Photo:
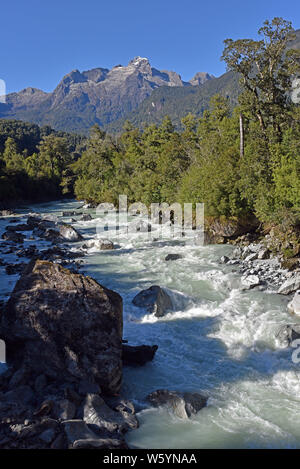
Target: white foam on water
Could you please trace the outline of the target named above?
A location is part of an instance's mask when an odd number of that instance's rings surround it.
[[[90,248],[85,260],[83,270],[107,287],[119,292],[123,296],[124,310],[124,337],[132,344],[158,344],[159,348],[153,361],[140,368],[124,368],[123,394],[138,403],[143,409],[138,415],[141,424],[139,429],[127,434],[129,445],[139,448],[300,448],[300,366],[292,362],[292,349],[284,348],[278,337],[278,330],[287,324],[297,322],[286,310],[289,299],[269,291],[248,290],[242,291],[237,267],[220,264],[219,260],[222,255],[229,255],[234,248],[230,246],[194,246],[168,237],[155,241],[143,233],[131,233],[127,236],[125,227],[121,225],[118,233],[107,231],[103,233],[103,238],[108,238],[117,246],[116,250],[99,252]],[[177,418],[165,409],[149,409],[144,397],[158,387],[185,391],[204,392],[209,396],[208,406],[191,419],[184,421]],[[174,311],[159,319],[132,305],[132,299],[141,290],[157,284],[167,289],[172,297]],[[36,212],[55,215],[60,212],[75,209],[79,203],[62,201],[57,203],[28,208]],[[96,229],[97,220],[78,221],[73,225],[83,233],[85,240],[97,237]],[[171,253],[181,254],[183,259],[165,262],[165,256]],[[0,266],[1,288],[5,279],[13,284],[16,279],[5,277]],[[4,283],[4,291],[12,287]],[[96,216],[94,210],[89,210],[92,216]]]

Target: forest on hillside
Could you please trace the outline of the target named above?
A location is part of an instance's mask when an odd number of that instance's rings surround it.
[[[111,136],[97,126],[93,127],[89,138],[55,132],[50,129],[13,121],[0,120],[0,201],[23,200],[39,200],[44,197],[55,198],[65,195],[95,203],[106,202],[117,203],[119,194],[127,194],[129,202],[140,201],[148,205],[155,202],[204,202],[206,215],[216,217],[237,217],[254,215],[263,223],[298,225],[300,221],[300,111],[297,88],[293,90],[293,80],[300,72],[300,52],[292,49],[286,52],[287,44],[293,37],[292,24],[281,18],[274,18],[271,22],[266,21],[259,31],[261,39],[226,40],[222,58],[226,63],[229,71],[237,72],[241,77],[239,103],[233,110],[227,98],[217,94],[211,99],[209,108],[200,118],[188,113],[182,120],[182,131],[178,131],[167,115],[160,125],[150,124],[142,130],[127,121],[120,136]]]

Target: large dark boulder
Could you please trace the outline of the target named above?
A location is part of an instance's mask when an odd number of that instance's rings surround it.
[[[207,397],[204,396],[198,393],[182,392],[171,391],[164,389],[159,390],[155,391],[148,395],[147,399],[152,405],[156,407],[164,405],[172,409],[175,415],[181,418],[188,418],[197,413],[204,407],[206,406],[207,401]]]
[[[9,241],[15,243],[23,243],[25,238],[25,237],[23,234],[12,231],[7,231],[3,233],[1,237],[6,241]]]
[[[165,261],[174,261],[180,259],[181,259],[184,257],[180,254],[169,254],[165,257]]]
[[[55,242],[76,242],[84,240],[82,236],[73,226],[65,223],[59,223],[55,220],[47,219],[43,219],[36,216],[30,216],[27,220],[27,226],[33,230],[33,235]]]
[[[31,231],[31,227],[27,224],[20,224],[16,225],[10,225],[5,228],[7,229],[5,230],[14,232],[23,231]]]
[[[83,409],[83,419],[86,424],[93,425],[103,430],[106,430],[111,433],[116,432],[120,432],[122,433],[126,431],[130,428],[133,429],[138,428],[139,424],[137,419],[133,413],[131,413],[129,408],[122,407],[122,411],[111,409],[99,395],[93,394],[87,394]]]
[[[8,264],[5,268],[6,274],[9,275],[14,275],[19,274],[23,272],[27,264],[25,263],[21,263],[17,264]]]
[[[150,345],[131,346],[124,343],[122,347],[122,352],[123,364],[129,366],[143,366],[146,362],[152,361],[158,348],[158,345],[148,346]]]
[[[170,297],[164,289],[159,286],[155,285],[147,289],[140,292],[136,295],[132,301],[133,304],[138,307],[145,308],[149,313],[153,314],[157,317],[162,317],[173,309],[173,305]]]
[[[106,394],[119,393],[122,377],[122,299],[118,294],[102,286],[89,277],[73,273],[57,264],[46,261],[37,260],[30,263],[19,280],[0,318],[0,337],[6,341],[8,363],[17,369],[25,365],[32,377],[45,374],[52,379],[75,382],[85,379],[94,380]]]
[[[44,230],[48,228],[52,228],[54,229],[57,225],[57,223],[53,220],[48,219],[39,217],[39,216],[34,215],[27,217],[27,225],[32,229],[39,227],[40,229]]]
[[[115,449],[119,448],[126,449],[128,448],[124,440],[115,438],[102,438],[91,430],[84,421],[78,419],[76,420],[68,420],[63,423],[64,430],[66,435],[69,446],[69,448],[78,449]]]

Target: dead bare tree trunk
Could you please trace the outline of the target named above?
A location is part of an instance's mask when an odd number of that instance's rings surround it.
[[[240,132],[240,157],[242,158],[244,155],[244,127],[243,116],[241,112],[239,116]]]

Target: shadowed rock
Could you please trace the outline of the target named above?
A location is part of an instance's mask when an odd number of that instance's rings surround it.
[[[36,216],[30,216],[27,220],[27,224],[29,228],[33,230],[33,234],[40,237],[44,238],[50,241],[61,242],[76,242],[84,240],[79,232],[72,226],[68,224],[62,223],[58,223],[55,218],[54,220],[50,219],[43,219]]]
[[[31,229],[31,227],[27,224],[19,224],[17,225],[10,225],[6,227],[6,230],[9,231],[13,232],[22,231],[30,231]]]
[[[141,366],[150,361],[152,361],[159,346],[155,345],[151,346],[148,345],[132,346],[124,344],[122,346],[122,352],[123,364],[129,366]]]
[[[23,234],[12,231],[7,231],[2,234],[2,239],[4,239],[4,240],[16,243],[23,243],[25,238],[25,237]]]
[[[237,237],[255,230],[259,225],[259,221],[255,218],[242,218],[238,219],[233,217],[231,218],[215,218],[209,225],[210,231],[217,236],[220,236],[226,238],[235,238]]]
[[[99,395],[93,394],[88,394],[84,403],[83,418],[86,423],[91,425],[95,425],[103,430],[104,429],[111,433],[116,432],[124,432],[130,428],[134,429],[138,427],[138,421],[136,417],[128,411],[124,413],[124,408],[120,409],[123,412],[112,410]]]
[[[19,274],[23,272],[27,264],[25,263],[21,263],[17,264],[10,264],[6,266],[5,270],[7,275],[12,275]]]
[[[176,260],[184,258],[183,257],[183,256],[179,254],[169,254],[165,257],[165,261],[172,261]]]
[[[80,221],[91,221],[93,219],[91,215],[90,214],[86,214],[82,216],[79,220]]]
[[[95,438],[93,439],[84,439],[75,441],[72,446],[73,449],[129,449],[125,441],[121,439],[113,438]]]
[[[157,317],[162,317],[170,311],[171,311],[173,307],[171,299],[164,289],[159,286],[154,285],[147,289],[140,292],[136,295],[132,301],[132,303],[136,306],[144,308],[150,313],[155,315]]]
[[[203,396],[199,393],[181,392],[170,391],[165,389],[161,389],[153,392],[147,396],[148,401],[155,407],[165,405],[172,409],[172,410],[177,417],[186,419],[199,412],[202,408],[206,406],[207,401],[207,397]]]
[[[30,263],[17,283],[5,309],[1,317],[0,328],[0,337],[6,341],[8,363],[20,368],[23,364],[35,376],[45,373],[49,376],[56,378],[62,376],[64,380],[79,381],[83,379],[93,380],[107,393],[116,393],[120,390],[122,375],[122,299],[118,294],[105,288],[89,277],[73,273],[57,264],[38,260]]]
[[[93,439],[91,440],[97,439],[97,438],[96,434],[89,429],[85,422],[79,419],[74,419],[76,420],[68,420],[63,422],[63,426],[65,433],[67,437],[68,443],[72,446],[75,441],[80,440]]]

